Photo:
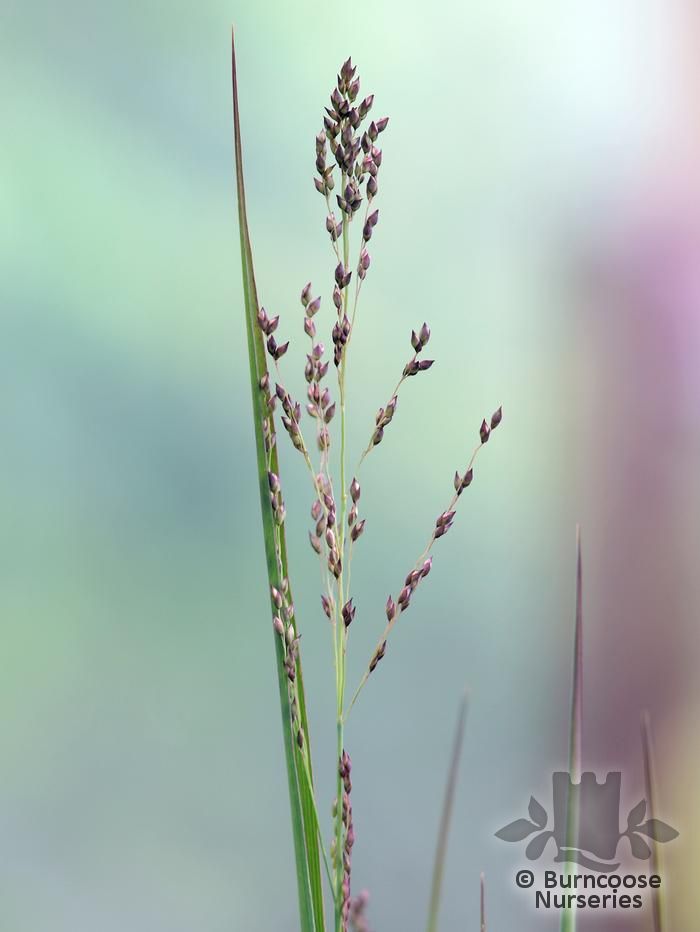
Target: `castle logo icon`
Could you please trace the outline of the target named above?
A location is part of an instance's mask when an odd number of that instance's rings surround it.
[[[533,835],[525,850],[526,858],[536,860],[542,856],[549,841],[553,839],[556,846],[555,862],[574,862],[593,871],[608,872],[617,870],[621,864],[615,860],[620,840],[627,838],[633,857],[643,860],[650,858],[651,849],[645,838],[662,843],[672,841],[679,833],[670,826],[655,818],[646,819],[647,803],[643,799],[629,812],[625,830],[620,829],[621,773],[617,771],[608,773],[604,782],[599,783],[594,772],[587,771],[582,774],[580,782],[574,782],[568,772],[555,772],[552,778],[553,800],[553,824],[550,829],[548,811],[532,796],[528,808],[529,819],[517,819],[496,832],[496,837],[507,842],[519,842]],[[577,813],[576,823],[568,824],[567,812]]]

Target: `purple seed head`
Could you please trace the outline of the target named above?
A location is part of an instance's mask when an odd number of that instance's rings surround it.
[[[499,407],[492,416],[490,425],[492,430],[496,428],[501,423],[502,419],[502,407]]]
[[[356,503],[359,501],[361,493],[361,488],[356,478],[353,478],[350,487],[350,494],[353,502]]]
[[[408,575],[405,581],[405,585],[409,586],[413,591],[416,588],[422,576],[421,570],[412,570]]]
[[[343,606],[342,613],[342,617],[346,628],[348,628],[354,619],[356,610],[352,598]]]
[[[364,530],[366,519],[362,519],[352,527],[351,534],[351,538],[354,543],[360,537]]]
[[[386,604],[385,609],[387,620],[391,623],[396,616],[396,605],[393,599],[390,594],[387,600]]]
[[[483,420],[480,429],[480,435],[481,443],[484,444],[488,441],[490,434],[490,429],[485,420]]]
[[[361,119],[365,118],[372,106],[374,98],[374,95],[367,95],[361,103],[359,107],[359,112]]]
[[[275,630],[280,637],[284,637],[285,631],[283,622],[279,616],[274,616],[273,621],[273,625]]]
[[[334,111],[339,114],[341,105],[343,101],[341,94],[338,88],[334,88],[330,98],[331,103]]]
[[[381,645],[376,651],[370,663],[369,668],[370,675],[375,670],[377,665],[384,656],[386,651],[387,642],[385,640]]]

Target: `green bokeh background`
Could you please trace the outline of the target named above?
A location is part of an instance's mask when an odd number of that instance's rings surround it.
[[[383,931],[421,928],[456,705],[468,685],[471,709],[445,885],[444,930],[475,928],[479,871],[486,870],[492,928],[555,929],[556,917],[536,915],[511,879],[524,854],[493,839],[494,830],[523,813],[531,792],[546,800],[551,770],[565,765],[573,603],[574,527],[582,523],[586,566],[586,763],[600,770],[624,768],[629,803],[643,792],[637,733],[640,708],[652,709],[661,753],[663,815],[682,831],[667,859],[676,928],[689,929],[694,903],[693,721],[697,711],[696,561],[698,530],[697,304],[645,301],[650,289],[610,289],[598,263],[612,256],[613,281],[647,265],[619,248],[657,221],[644,212],[652,191],[664,222],[673,222],[676,201],[665,193],[668,139],[681,151],[695,97],[678,50],[687,25],[681,3],[352,3],[4,3],[0,66],[4,93],[0,196],[1,391],[0,916],[7,932],[294,930],[295,885],[256,486],[233,183],[229,27],[236,24],[249,211],[261,298],[294,343],[284,365],[294,391],[302,392],[303,339],[298,292],[309,277],[328,302],[332,266],[321,199],[312,191],[313,139],[339,63],[351,52],[378,111],[392,115],[385,137],[377,231],[349,370],[350,450],[359,451],[406,358],[411,328],[429,320],[435,368],[406,385],[387,440],[364,466],[363,503],[368,522],[353,574],[358,612],[352,631],[349,680],[358,679],[383,623],[382,606],[417,556],[475,441],[480,420],[503,403],[504,423],[483,454],[453,530],[438,547],[433,571],[356,710],[346,740],[354,762],[355,884],[372,890],[372,924]],[[302,467],[284,448],[283,465],[291,554],[322,807],[328,812],[333,791],[333,683],[330,640],[318,603],[316,566],[305,541],[310,492]]]

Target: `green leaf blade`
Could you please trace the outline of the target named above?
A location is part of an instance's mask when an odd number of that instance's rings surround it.
[[[232,85],[237,197],[245,316],[262,521],[268,577],[271,587],[280,585],[274,538],[274,521],[267,486],[267,468],[262,424],[265,415],[259,381],[268,372],[263,339],[257,324],[258,303],[252,252],[247,219],[244,184],[235,49],[232,32]],[[278,637],[274,635],[277,670],[296,868],[301,932],[322,932],[325,928],[320,856],[314,802],[309,788],[301,772],[302,764],[291,727],[291,717],[283,648]],[[309,732],[301,663],[299,659],[297,671],[299,714],[308,748]],[[280,546],[283,575],[288,577],[286,540],[283,526],[280,531]],[[279,475],[277,452],[274,446],[271,457],[273,470]]]

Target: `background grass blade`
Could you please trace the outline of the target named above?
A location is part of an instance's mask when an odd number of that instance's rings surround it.
[[[443,805],[434,864],[427,927],[427,932],[436,932],[438,925],[438,918],[444,869],[449,831],[456,788],[467,710],[467,694],[465,693],[460,704],[454,738],[452,755]]]
[[[582,565],[580,528],[577,524],[576,533],[576,596],[574,649],[569,748],[569,774],[572,782],[580,782],[581,776],[582,694],[582,673],[583,653],[582,630]],[[576,795],[570,795],[567,804],[567,847],[572,848],[577,846],[579,814],[575,801]],[[576,924],[576,909],[565,909],[561,912],[560,932],[575,932]],[[567,862],[565,867],[566,873],[571,872],[571,862]]]
[[[485,898],[485,876],[483,871],[480,876],[480,932],[486,932],[486,921]]]
[[[292,731],[287,679],[284,667],[283,648],[270,623],[269,627],[275,643],[276,658],[297,877],[301,932],[324,932],[323,898],[319,847],[313,800],[310,789],[301,771],[302,765]],[[263,420],[262,395],[259,389],[260,378],[268,371],[262,336],[256,322],[258,303],[246,210],[234,40],[232,32],[232,80],[236,176],[243,287],[260,496],[266,560],[270,585],[280,586],[274,542],[273,517],[267,486],[267,473],[262,425]],[[301,663],[300,659],[297,670],[299,713],[307,744],[309,734]],[[281,551],[283,574],[288,576],[285,534],[281,528]],[[272,451],[273,469],[279,476],[276,447]],[[295,616],[295,624],[298,632],[298,620]]]
[[[652,819],[657,817],[657,807],[655,761],[650,716],[645,710],[641,717],[641,735],[645,790],[645,796],[647,803],[647,818]],[[662,888],[651,891],[653,926],[654,932],[665,932],[665,905],[663,899]],[[650,874],[656,874],[661,875],[662,870],[660,844],[651,838],[648,842],[651,849]]]

